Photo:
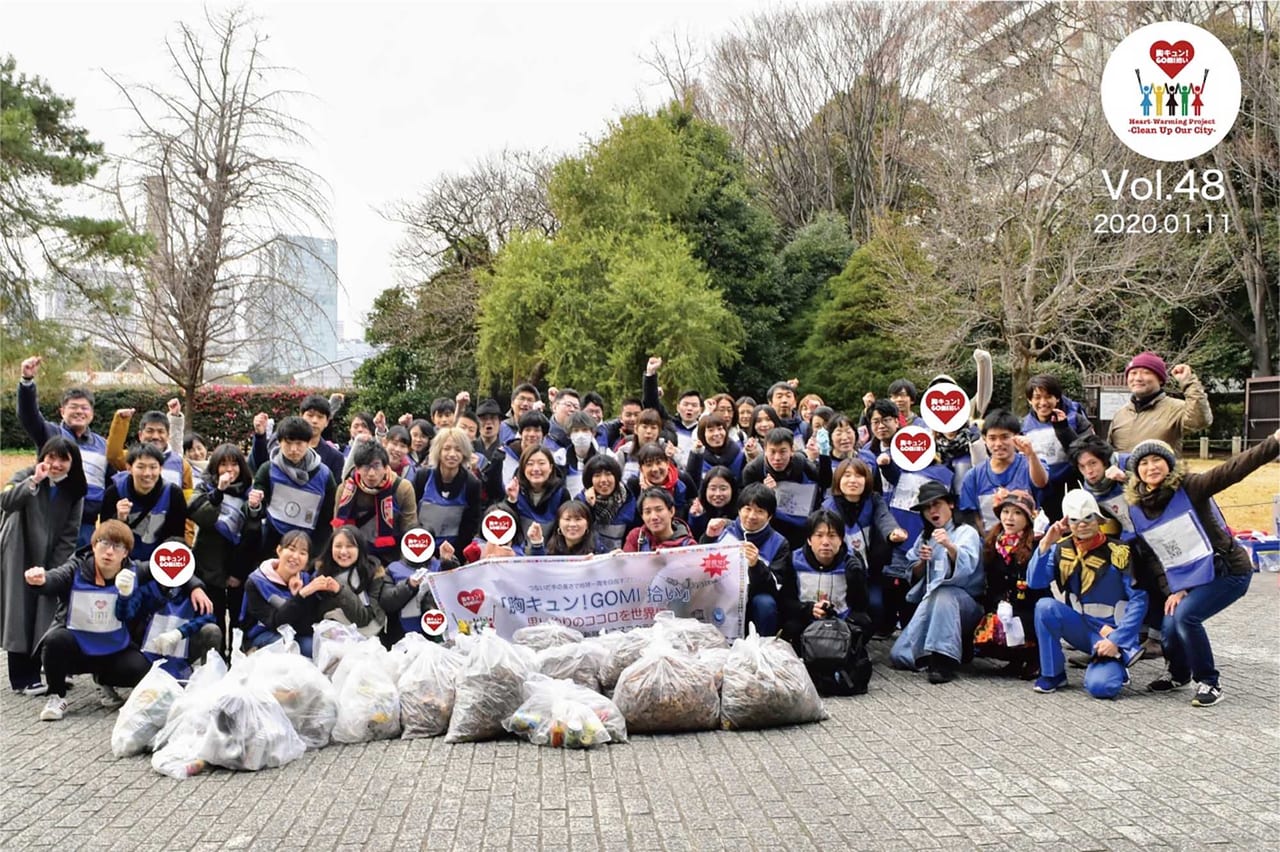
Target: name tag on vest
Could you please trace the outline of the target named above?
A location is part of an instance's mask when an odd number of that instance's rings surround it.
[[[145,653],[176,658],[185,659],[188,654],[189,640],[183,637],[171,654],[164,654],[157,647],[155,643],[156,638],[162,633],[179,629],[187,620],[177,615],[167,614],[156,614],[152,619],[147,631],[141,650]]]
[[[1054,429],[1050,428],[1033,429],[1026,434],[1037,456],[1047,465],[1051,465],[1064,463],[1068,460]]]
[[[113,590],[100,592],[79,590],[73,590],[70,596],[67,625],[69,629],[89,633],[111,633],[121,628],[121,621],[115,617],[115,602],[117,598],[117,593]]]
[[[777,514],[801,517],[807,517],[812,510],[817,487],[815,483],[800,483],[786,481],[776,483],[775,494],[777,501]]]
[[[315,527],[323,495],[292,486],[274,483],[271,498],[268,508],[268,515],[276,520],[296,526],[311,528]]]
[[[1190,514],[1181,514],[1147,530],[1143,537],[1152,549],[1166,571],[1191,564],[1206,557],[1210,556],[1212,552],[1208,542],[1200,532]]]

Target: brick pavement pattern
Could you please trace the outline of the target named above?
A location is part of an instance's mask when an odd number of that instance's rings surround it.
[[[1072,669],[1070,690],[1041,696],[1023,682],[998,678],[983,664],[965,670],[957,683],[931,687],[923,676],[888,670],[886,641],[874,643],[875,673],[868,696],[829,700],[830,721],[796,728],[670,736],[635,736],[629,744],[571,753],[515,741],[448,745],[438,738],[325,748],[283,768],[255,773],[215,772],[178,782],[153,772],[146,758],[113,759],[108,745],[114,716],[99,708],[89,678],[78,677],[67,719],[57,724],[36,721],[44,700],[6,694],[0,701],[0,848],[133,850],[702,849],[1198,849],[1215,845],[1249,849],[1280,848],[1280,595],[1275,574],[1256,574],[1248,596],[1208,623],[1227,700],[1217,708],[1193,709],[1191,688],[1158,697],[1141,688],[1161,671],[1160,662],[1142,661],[1133,668],[1133,683],[1116,703],[1090,699],[1080,688],[1082,672]]]

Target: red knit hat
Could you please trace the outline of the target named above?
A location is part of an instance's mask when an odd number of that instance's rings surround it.
[[[1128,372],[1136,368],[1144,368],[1154,373],[1163,385],[1167,379],[1167,369],[1165,361],[1154,352],[1143,352],[1133,357],[1126,367],[1125,372],[1126,378]]]

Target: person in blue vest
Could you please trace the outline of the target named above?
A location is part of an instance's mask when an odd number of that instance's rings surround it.
[[[562,469],[567,466],[568,456],[573,450],[569,434],[571,418],[581,411],[581,398],[579,392],[572,388],[557,389],[553,388],[549,390],[549,395],[554,391],[552,406],[552,411],[546,443],[553,452],[557,463]],[[594,423],[591,430],[594,434]]]
[[[795,452],[794,436],[790,429],[779,427],[769,432],[762,456],[746,465],[743,471],[743,486],[759,481],[774,490],[779,506],[772,525],[789,540],[793,549],[803,546],[808,516],[819,502],[820,488],[817,469],[812,462]]]
[[[455,427],[439,430],[432,442],[427,464],[419,468],[414,487],[420,498],[417,510],[418,524],[431,530],[439,542],[448,541],[454,548],[460,548],[474,539],[477,533],[482,506],[481,482],[467,467],[473,445],[462,429]]]
[[[928,482],[937,482],[950,491],[955,481],[952,470],[935,457],[928,466],[919,471],[903,471],[893,462],[890,450],[892,438],[899,429],[899,412],[897,406],[886,398],[871,402],[868,420],[871,440],[858,450],[858,455],[873,473],[876,487],[900,528],[906,532],[906,537],[890,542],[892,550],[887,562],[880,568],[879,599],[874,631],[877,636],[889,636],[900,626],[905,626],[914,614],[915,606],[907,597],[916,580],[908,553],[924,528],[922,517],[915,508],[921,488]],[[876,584],[872,583],[872,595],[877,594]]]
[[[258,467],[246,501],[246,512],[249,518],[261,521],[263,530],[261,555],[267,558],[276,551],[282,537],[290,531],[301,530],[312,538],[312,544],[320,551],[326,546],[334,510],[336,483],[330,471],[311,444],[314,433],[312,426],[301,417],[286,417],[277,427],[278,442],[268,462]]]
[[[1022,423],[1022,434],[1030,440],[1034,451],[1048,472],[1049,483],[1041,492],[1040,506],[1049,518],[1057,519],[1061,514],[1061,501],[1068,488],[1079,486],[1077,473],[1070,460],[1070,445],[1076,438],[1094,434],[1094,429],[1080,404],[1066,396],[1058,379],[1049,374],[1040,374],[1029,378],[1026,389],[1029,410]]]
[[[624,552],[656,552],[662,550],[696,545],[697,541],[690,536],[687,524],[676,515],[675,503],[670,492],[660,487],[649,487],[644,490],[637,499],[642,525],[634,529],[628,534],[623,546]]]
[[[351,475],[338,487],[332,527],[353,526],[365,537],[372,555],[385,565],[399,557],[400,542],[405,533],[417,526],[417,502],[412,483],[396,475],[391,468],[387,451],[381,444],[375,441],[363,443],[350,453]]]
[[[1021,424],[1014,414],[998,409],[989,413],[983,422],[982,435],[989,454],[988,460],[972,469],[960,487],[959,509],[976,525],[981,535],[999,523],[995,513],[995,497],[998,490],[1024,490],[1036,497],[1049,481],[1048,473],[1028,438],[1020,434]]]
[[[561,505],[557,511],[554,532],[545,537],[541,525],[536,523],[530,526],[528,540],[528,555],[533,556],[588,556],[608,552],[609,545],[600,541],[592,528],[591,508],[579,500],[569,500]]]
[[[1117,698],[1129,679],[1128,667],[1143,656],[1139,633],[1148,603],[1147,595],[1133,581],[1131,548],[1101,531],[1102,514],[1092,496],[1081,490],[1073,490],[1063,499],[1064,518],[1053,524],[1042,538],[1028,572],[1028,586],[1039,591],[1054,587],[1064,600],[1043,596],[1036,604],[1034,618],[1041,672],[1033,687],[1039,693],[1051,693],[1067,685],[1061,641],[1090,655],[1084,678],[1085,692],[1096,698]]]
[[[698,495],[690,506],[688,518],[691,534],[700,539],[705,533],[709,524],[717,518],[731,520],[737,516],[738,493],[739,489],[738,480],[729,468],[717,466],[706,472],[702,479]]]
[[[196,576],[204,583],[206,592],[214,603],[214,621],[223,631],[222,654],[229,659],[231,630],[236,626],[243,601],[243,583],[256,564],[261,548],[261,519],[247,517],[248,494],[253,484],[253,475],[247,459],[236,445],[228,443],[215,448],[209,459],[208,478],[188,505],[188,516],[198,530],[193,548],[196,564]]]
[[[190,676],[192,664],[203,663],[209,650],[218,651],[223,644],[223,632],[216,622],[213,605],[198,578],[194,576],[183,586],[170,588],[162,585],[151,575],[149,565],[140,562],[135,568],[123,570],[115,579],[119,597],[118,616],[127,623],[140,649],[150,662],[161,661],[161,666],[177,678],[184,679]]]
[[[556,465],[552,451],[546,447],[541,445],[524,450],[516,477],[507,485],[506,496],[507,508],[518,520],[522,538],[527,538],[529,527],[536,522],[545,534],[553,531],[556,513],[561,504],[571,499],[564,486],[564,480]]]
[[[622,483],[622,467],[612,456],[601,453],[593,456],[583,468],[584,491],[575,497],[591,507],[593,527],[600,543],[608,551],[621,549],[628,533],[641,523],[635,500]]]
[[[569,446],[565,453],[564,471],[566,488],[571,496],[575,496],[584,490],[583,479],[583,469],[587,462],[599,452],[596,441],[597,435],[597,422],[591,415],[579,410],[570,417],[568,425],[568,436]]]
[[[675,416],[671,416],[664,407],[661,401],[657,374],[663,363],[662,357],[653,356],[648,359],[642,384],[642,403],[644,408],[656,410],[662,419],[665,427],[675,434],[675,463],[682,469],[686,466],[689,454],[693,449],[697,439],[696,431],[703,411],[702,395],[695,389],[684,389],[677,399]]]
[[[549,427],[549,421],[541,412],[531,411],[521,417],[517,433],[511,438],[506,440],[490,455],[486,470],[487,474],[484,483],[483,501],[494,502],[501,500],[511,483],[516,480],[521,458],[524,452],[534,447],[543,446]]]
[[[513,388],[511,397],[510,416],[499,425],[499,441],[504,444],[508,442],[521,437],[524,430],[522,422],[525,416],[532,413],[542,413],[537,410],[541,403],[541,395],[536,386],[530,383],[520,383]],[[503,492],[500,488],[491,498]]]
[[[35,465],[16,472],[0,493],[0,512],[5,517],[0,527],[0,637],[7,656],[9,682],[13,691],[29,695],[44,695],[47,689],[41,679],[41,660],[35,652],[39,639],[49,628],[56,608],[53,600],[38,595],[22,580],[25,569],[37,565],[62,565],[75,553],[82,516],[81,508],[87,488],[78,445],[73,439],[58,434],[44,442]]]
[[[774,428],[786,428],[792,432],[797,450],[801,448],[807,437],[807,427],[798,410],[796,387],[798,383],[795,379],[775,382],[769,389],[766,397],[770,408],[778,415]]]
[[[746,459],[741,446],[729,439],[728,434],[729,423],[717,414],[709,414],[701,417],[696,430],[697,441],[688,456],[685,472],[696,490],[700,490],[702,477],[714,467],[727,467],[736,479],[740,479]]]
[[[1204,622],[1245,595],[1254,572],[1248,553],[1229,531],[1213,497],[1280,455],[1280,430],[1243,453],[1203,473],[1189,473],[1170,445],[1158,440],[1146,440],[1135,446],[1129,459],[1126,492],[1135,534],[1151,553],[1156,579],[1166,596],[1162,632],[1167,671],[1147,688],[1154,692],[1168,692],[1195,680],[1198,685],[1192,704],[1197,707],[1214,706],[1224,698]]]
[[[391,581],[381,586],[376,597],[378,604],[388,616],[382,639],[388,648],[409,633],[423,634],[421,623],[422,614],[436,606],[425,578],[426,574],[456,568],[458,564],[453,546],[446,541],[442,541],[433,557],[422,565],[413,565],[400,560],[394,561],[385,568]]]
[[[640,493],[647,488],[659,487],[669,492],[672,496],[678,517],[687,522],[689,509],[697,492],[686,474],[681,472],[668,452],[669,444],[651,443],[641,447],[635,457],[639,467],[639,474],[626,482],[627,490],[638,500]]]
[[[128,554],[134,546],[133,534],[122,521],[107,520],[99,524],[92,535],[89,549],[80,551],[64,564],[50,570],[35,565],[24,572],[24,581],[39,594],[56,598],[57,606],[52,625],[40,640],[39,649],[42,655],[49,697],[39,717],[43,721],[60,721],[66,713],[67,675],[90,672],[103,684],[111,688],[132,688],[150,669],[150,662],[132,642],[127,625],[118,613],[119,592],[115,584],[117,577],[130,563]]]
[[[323,439],[323,434],[332,421],[333,411],[330,401],[323,396],[312,394],[303,399],[299,407],[299,416],[312,427],[312,437],[309,443],[332,474],[335,482],[341,481],[345,459],[344,454],[333,444]],[[252,469],[256,470],[269,461],[278,443],[279,433],[267,436],[268,415],[263,411],[254,416],[252,444],[249,459]]]
[[[803,547],[791,552],[786,571],[791,597],[781,592],[779,596],[784,606],[783,636],[796,643],[808,625],[816,620],[832,616],[852,621],[865,632],[870,625],[866,564],[861,555],[848,549],[844,539],[842,519],[835,513],[825,509],[817,509],[806,520],[806,541]]]
[[[168,540],[185,541],[186,531],[187,503],[179,486],[163,478],[164,454],[151,443],[140,443],[131,447],[126,457],[127,470],[113,475],[105,493],[99,521],[115,519],[126,523],[134,533],[134,543],[130,558],[145,562],[161,543]]]
[[[895,667],[914,671],[927,665],[929,683],[940,684],[953,681],[984,611],[980,601],[986,587],[981,558],[982,544],[980,535],[972,526],[958,521],[955,514],[955,497],[949,487],[931,479],[920,487],[914,508],[922,517],[925,527],[907,554],[915,582],[906,597],[917,608],[891,649],[890,656]]]
[[[1095,433],[1075,439],[1069,448],[1068,457],[1079,475],[1081,487],[1095,499],[1103,515],[1103,532],[1127,543],[1133,538],[1133,525],[1129,515],[1129,505],[1124,496],[1125,474],[1121,468],[1114,466],[1113,461],[1123,465],[1129,455],[1118,457],[1113,447]]]
[[[334,599],[342,587],[335,577],[314,574],[306,570],[310,553],[310,539],[304,531],[295,529],[287,532],[280,538],[275,559],[267,559],[249,576],[240,620],[244,630],[242,649],[246,653],[281,640],[280,628],[286,624],[293,629],[301,654],[311,657],[314,624],[320,620],[320,614],[332,608]]]
[[[182,492],[184,502],[190,499],[196,478],[190,465],[183,457],[181,440],[171,432],[169,415],[157,410],[143,412],[139,419],[136,437],[139,444],[149,444],[157,448],[162,454],[162,475],[165,482],[177,485]],[[121,409],[116,411],[107,436],[107,456],[109,465],[118,471],[126,470],[129,464],[125,445],[128,428],[135,413],[134,409]],[[180,414],[179,402],[175,399],[170,401],[170,407],[176,413]]]
[[[834,472],[832,491],[820,507],[838,515],[844,523],[843,536],[848,549],[861,555],[867,565],[867,589],[872,625],[879,628],[877,632],[888,634],[896,627],[897,615],[908,587],[904,581],[896,588],[893,577],[884,576],[884,568],[890,563],[895,548],[908,540],[909,533],[898,521],[882,496],[874,491],[874,475],[864,459],[854,456],[843,460]]]
[[[794,576],[790,571],[791,549],[786,539],[770,526],[778,505],[773,491],[761,483],[753,483],[742,490],[737,502],[738,512],[735,520],[717,519],[710,524],[700,543],[742,542],[748,569],[747,618],[761,636],[776,636],[781,626],[781,602],[795,599]]]
[[[21,365],[21,378],[17,391],[17,415],[20,422],[37,449],[42,448],[51,437],[63,436],[75,441],[79,450],[86,483],[86,491],[76,545],[82,547],[88,544],[101,511],[109,469],[106,439],[89,428],[94,416],[94,398],[92,392],[83,388],[69,388],[62,394],[59,410],[60,423],[45,420],[38,407],[36,379],[42,357],[37,355],[26,358]]]

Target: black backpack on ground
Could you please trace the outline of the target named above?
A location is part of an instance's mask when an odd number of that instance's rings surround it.
[[[820,695],[827,696],[842,696],[866,694],[873,667],[867,649],[867,634],[862,626],[852,621],[832,616],[816,620],[806,627],[800,639],[800,652],[810,676]]]

